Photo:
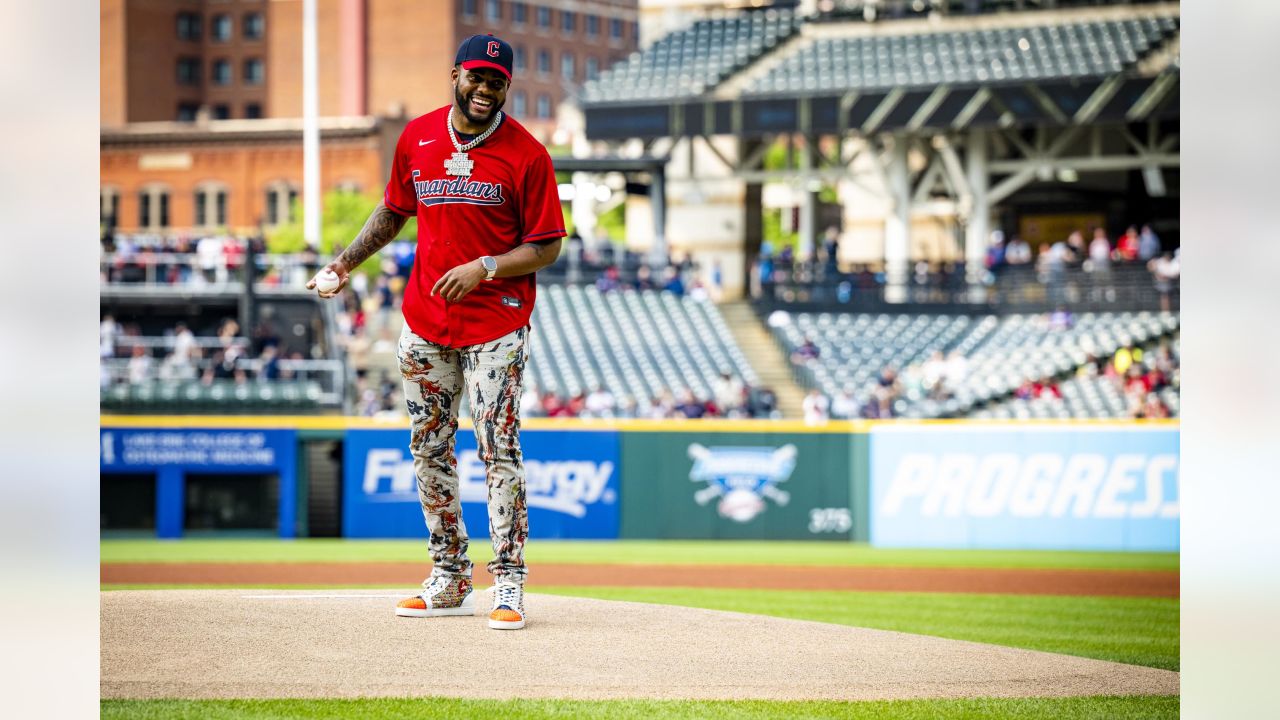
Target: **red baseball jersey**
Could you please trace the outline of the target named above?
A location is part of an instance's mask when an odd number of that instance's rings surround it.
[[[400,136],[383,202],[389,209],[407,216],[416,216],[418,224],[415,262],[402,303],[405,320],[412,332],[434,343],[455,348],[492,341],[528,324],[535,300],[535,274],[484,281],[457,303],[448,303],[439,295],[429,295],[437,280],[448,270],[486,255],[499,256],[526,242],[551,240],[566,235],[552,162],[545,148],[505,112],[499,127],[479,145],[466,153],[473,166],[469,178],[447,175],[445,163],[456,152],[446,129],[451,105],[412,120]]]

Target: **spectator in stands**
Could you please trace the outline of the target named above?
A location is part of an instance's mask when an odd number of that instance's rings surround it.
[[[568,405],[558,393],[548,393],[543,399],[543,408],[545,416],[552,418],[573,417]]]
[[[829,421],[829,400],[816,388],[811,388],[802,401],[803,418],[806,425],[821,425]]]
[[[675,416],[675,401],[669,390],[663,389],[659,393],[650,403],[647,417],[654,419],[668,419]]]
[[[1113,357],[1111,369],[1115,377],[1123,377],[1127,374],[1130,367],[1136,363],[1142,363],[1142,351],[1131,344],[1118,348]]]
[[[1151,260],[1148,264],[1148,268],[1152,274],[1156,289],[1160,296],[1160,305],[1163,312],[1171,312],[1171,298],[1174,282],[1180,278],[1180,260],[1171,252],[1165,252],[1158,258]]]
[[[830,416],[835,419],[846,420],[858,418],[860,405],[854,393],[852,386],[846,385],[831,399]]]
[[[1065,290],[1065,276],[1067,265],[1074,259],[1071,250],[1064,241],[1059,241],[1050,245],[1046,243],[1041,245],[1038,261],[1038,269],[1047,287],[1048,300],[1055,305],[1064,304],[1066,299]]]
[[[682,297],[685,291],[685,287],[679,271],[674,267],[668,266],[664,272],[664,281],[662,291],[670,292],[678,297]]]
[[[947,385],[953,388],[960,387],[968,373],[968,361],[964,354],[957,349],[953,349],[948,355],[944,377]]]
[[[597,384],[592,387],[591,391],[585,398],[583,411],[580,417],[608,418],[613,416],[616,405],[616,400],[612,393]]]
[[[529,379],[525,382],[520,401],[520,415],[522,418],[533,417],[543,417],[546,415],[543,404],[541,395],[535,381]]]
[[[707,412],[707,407],[695,397],[692,391],[688,388],[685,388],[680,391],[679,398],[674,409],[677,417],[692,419],[702,418]]]
[[[638,410],[637,403],[634,397],[628,394],[623,396],[616,409],[614,416],[620,419],[632,419],[638,417]]]
[[[104,359],[114,357],[116,349],[117,339],[120,333],[120,327],[111,314],[105,314],[100,323],[100,358]]]
[[[1030,377],[1024,377],[1022,381],[1013,393],[1014,397],[1021,400],[1028,400],[1033,399],[1036,395],[1036,387]]]
[[[1006,261],[1009,265],[1018,266],[1029,264],[1032,260],[1032,253],[1029,244],[1024,240],[1019,237],[1015,236],[1010,242],[1005,252],[1005,257]]]
[[[741,380],[733,376],[729,369],[722,369],[719,376],[713,383],[713,396],[717,407],[722,414],[727,417],[740,417],[743,413],[743,409],[745,402],[745,389]]]
[[[748,411],[752,418],[766,418],[775,419],[781,417],[775,393],[767,387],[748,389]]]
[[[985,259],[985,267],[992,272],[998,272],[1006,263],[1006,250],[1003,231],[996,230],[991,233]]]
[[[1158,237],[1151,228],[1150,225],[1144,224],[1139,235],[1138,250],[1138,255],[1139,259],[1145,262],[1151,260],[1161,254],[1162,248],[1161,243]]]
[[[1139,240],[1137,228],[1133,226],[1129,226],[1124,234],[1119,239],[1116,244],[1115,254],[1115,258],[1120,261],[1127,262],[1136,260],[1138,258],[1139,246]]]
[[[1112,249],[1109,241],[1103,228],[1099,227],[1094,229],[1094,236],[1089,245],[1088,252],[1089,261],[1087,270],[1101,277],[1110,274],[1110,261]]]
[[[280,378],[280,370],[277,345],[271,344],[264,347],[259,358],[260,363],[259,380],[275,381]]]
[[[825,277],[835,277],[838,273],[839,229],[831,225],[825,232],[822,242],[822,258]]]
[[[652,272],[650,268],[647,264],[642,264],[637,268],[636,272],[635,289],[642,291],[653,290],[655,287],[652,277]]]
[[[819,358],[820,350],[810,337],[806,336],[800,346],[798,346],[791,356],[791,362],[796,365],[801,366],[806,365]]]
[[[602,294],[615,291],[621,288],[620,275],[618,267],[615,264],[607,268],[597,279],[595,284],[598,291]]]
[[[1034,385],[1034,397],[1038,399],[1058,400],[1062,400],[1062,393],[1057,383],[1050,376],[1045,375]]]
[[[570,396],[566,403],[566,408],[570,417],[581,417],[585,409],[586,401],[586,393],[580,390]]]
[[[131,384],[139,384],[144,382],[149,379],[151,374],[153,361],[146,348],[140,345],[134,345],[131,357],[128,364],[128,379]]]
[[[1147,394],[1143,402],[1138,407],[1134,414],[1134,418],[1149,419],[1161,419],[1170,417],[1170,412],[1167,406],[1159,397],[1156,393],[1152,392]]]
[[[935,350],[925,361],[921,367],[921,377],[923,390],[931,394],[936,389],[940,390],[946,374],[946,361],[942,350]]]
[[[1082,263],[1087,256],[1087,250],[1083,235],[1079,230],[1073,230],[1068,236],[1066,243],[1070,251],[1070,263]]]

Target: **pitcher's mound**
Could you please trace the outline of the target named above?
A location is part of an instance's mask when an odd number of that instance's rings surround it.
[[[101,594],[101,694],[103,698],[309,698],[369,696],[441,696],[478,698],[827,699],[832,700],[1156,694],[1179,694],[1179,673],[1076,657],[901,633],[699,609],[532,594],[527,595],[528,627],[515,632],[487,628],[488,592],[477,593],[477,616],[413,619],[394,616],[395,600],[410,595],[404,591],[108,591]]]

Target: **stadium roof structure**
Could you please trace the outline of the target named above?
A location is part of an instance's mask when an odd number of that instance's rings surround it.
[[[612,67],[583,89],[586,136],[593,140],[728,135],[749,138],[785,133],[811,134],[950,131],[971,128],[1130,122],[1178,116],[1179,65],[1176,61],[1179,7],[1175,4],[1103,7],[1088,11],[1029,12],[927,21],[820,23],[778,10],[743,12],[734,16],[700,20]]]

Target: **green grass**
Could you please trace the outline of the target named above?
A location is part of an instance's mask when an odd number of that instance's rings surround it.
[[[532,541],[526,550],[530,563],[683,564],[1029,568],[1062,569],[1179,570],[1178,553],[1154,553],[882,549],[858,543],[781,541]],[[101,563],[146,562],[194,563],[205,562],[420,562],[428,563],[426,541],[311,539],[284,541],[272,539],[189,539],[170,541],[147,539],[103,539],[101,545]],[[491,548],[483,541],[472,544],[472,560],[483,564],[491,558]]]
[[[536,592],[602,599],[657,603],[731,611],[929,635],[1073,655],[1171,670],[1179,670],[1179,600],[1172,599],[933,593],[818,591],[735,590],[696,588],[537,588]]]
[[[714,720],[724,718],[744,719],[801,718],[927,720],[1063,718],[1121,720],[1141,720],[1179,717],[1179,700],[1177,696],[1095,697],[838,702],[832,701],[783,702],[779,701],[684,701],[472,700],[441,698],[403,699],[233,700],[102,700],[101,717],[105,720],[193,719],[224,720],[254,719],[259,720],[345,720],[353,718],[430,718],[434,720],[508,717],[535,720],[545,718],[586,718],[608,720],[637,718]]]
[[[606,588],[530,586],[532,592],[625,601],[658,603],[756,614],[913,633],[1059,653],[1172,670],[1179,670],[1179,600],[1173,599],[971,594],[826,591],[727,590],[699,588]],[[228,589],[216,586],[103,585],[103,590],[153,589]],[[274,585],[253,588],[334,590],[334,586]]]

